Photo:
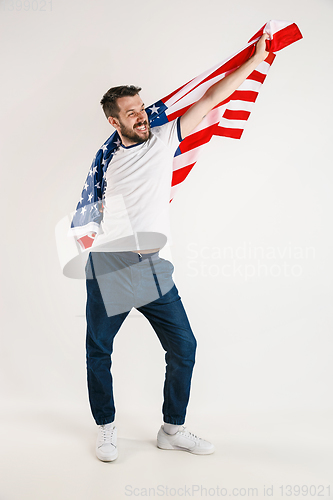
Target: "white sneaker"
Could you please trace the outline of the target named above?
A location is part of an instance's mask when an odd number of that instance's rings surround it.
[[[210,454],[214,453],[215,449],[213,444],[198,437],[190,432],[183,425],[181,428],[176,434],[172,435],[165,433],[162,425],[157,436],[157,444],[158,448],[170,450],[180,450],[187,451],[194,454]]]
[[[113,461],[118,457],[117,444],[117,430],[113,422],[105,425],[99,425],[98,435],[96,445],[96,454],[99,460],[108,462]]]

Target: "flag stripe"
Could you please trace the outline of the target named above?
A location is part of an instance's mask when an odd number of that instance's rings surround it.
[[[227,119],[224,117],[222,117],[219,123],[219,127],[223,128],[238,129],[244,129],[245,125],[244,121],[240,120],[237,120]]]
[[[234,99],[243,101],[254,102],[256,101],[258,94],[258,92],[252,91],[248,91],[236,90],[230,97],[229,99]]]
[[[235,110],[243,110],[251,112],[253,108],[254,104],[254,102],[249,102],[237,100],[233,100],[229,102],[228,102],[226,106],[225,107],[226,109]]]
[[[211,138],[216,128],[216,124],[213,125],[202,130],[192,134],[185,138],[180,145],[180,149],[182,153],[207,143]]]
[[[250,80],[254,80],[261,83],[261,84],[265,81],[266,75],[256,70],[247,78]]]
[[[251,80],[247,79],[238,87],[238,91],[250,91],[259,92],[260,89],[262,85],[263,84],[255,80]]]
[[[244,130],[244,129],[229,128],[223,127],[217,127],[215,134],[216,135],[227,137],[229,138],[240,139]]]
[[[191,163],[193,164],[187,165],[188,166],[182,168],[175,171],[173,171],[172,182],[172,186],[178,185],[179,184],[183,182],[195,164],[196,163]]]
[[[198,148],[194,148],[179,155],[174,158],[173,167],[174,171],[184,167],[185,166],[196,162],[202,148],[199,146]]]
[[[240,110],[236,110],[226,109],[223,115],[223,119],[224,118],[232,120],[246,120],[249,118],[250,114],[250,112],[248,111]]]

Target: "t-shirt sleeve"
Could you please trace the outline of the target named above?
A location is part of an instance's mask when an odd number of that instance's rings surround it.
[[[177,119],[157,127],[152,128],[153,134],[157,136],[167,147],[171,149],[175,152],[179,145],[182,140],[181,134],[180,123],[180,116]]]

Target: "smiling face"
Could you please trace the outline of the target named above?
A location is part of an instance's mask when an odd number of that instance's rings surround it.
[[[144,108],[144,104],[140,96],[136,94],[137,95],[121,97],[117,99],[117,103],[119,110],[117,117],[109,117],[108,120],[118,132],[122,140],[123,146],[129,146],[147,141],[151,136],[150,126],[147,114]]]

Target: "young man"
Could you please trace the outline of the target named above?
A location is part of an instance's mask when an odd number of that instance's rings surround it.
[[[157,446],[163,449],[187,451],[196,454],[212,454],[215,446],[191,433],[183,426],[189,397],[192,372],[195,360],[196,342],[176,287],[172,279],[173,265],[159,256],[159,252],[169,237],[169,223],[168,216],[173,157],[180,142],[195,129],[208,112],[234,92],[247,77],[268,55],[265,49],[266,34],[257,43],[255,54],[235,71],[208,89],[201,99],[191,106],[182,117],[151,130],[144,105],[139,94],[140,88],[131,86],[114,87],[104,95],[101,103],[109,123],[117,130],[121,141],[108,166],[103,204],[102,234],[95,239],[86,268],[87,284],[87,365],[89,400],[94,418],[99,427],[96,449],[97,457],[103,461],[114,461],[117,457],[117,432],[114,424],[115,410],[112,387],[111,360],[114,338],[133,306],[148,318],[166,353],[166,372],[164,388],[163,418],[164,422],[157,435]]]

